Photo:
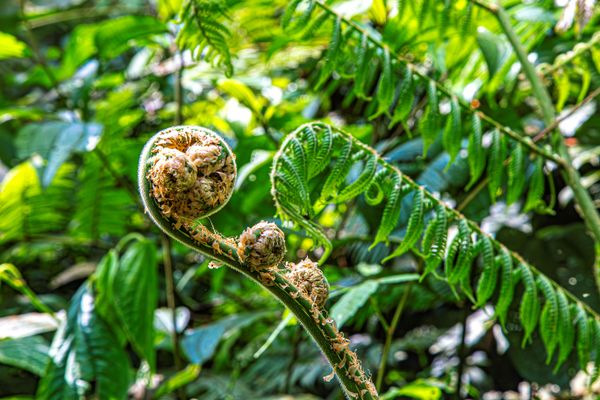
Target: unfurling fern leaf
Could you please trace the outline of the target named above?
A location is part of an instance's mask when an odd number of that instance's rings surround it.
[[[401,243],[394,252],[384,259],[383,263],[393,258],[400,256],[413,247],[418,240],[422,233],[424,221],[424,194],[422,190],[417,190],[414,194],[412,199],[413,203],[407,226],[406,233]]]
[[[508,167],[507,205],[510,205],[519,199],[523,191],[525,183],[525,159],[524,151],[521,145],[517,144],[511,153],[511,155]]]
[[[521,264],[519,267],[524,288],[524,292],[519,309],[519,314],[521,323],[524,328],[524,336],[522,342],[523,348],[530,338],[538,322],[540,307],[538,296],[536,283],[532,273],[528,268]]]
[[[537,279],[538,286],[544,295],[545,299],[544,305],[541,313],[539,331],[547,353],[546,363],[549,364],[556,348],[558,341],[558,337],[557,333],[558,329],[558,305],[556,292],[547,278],[542,276],[538,276]]]
[[[392,73],[392,62],[390,56],[389,49],[386,47],[383,52],[382,67],[382,72],[380,76],[377,88],[377,109],[374,114],[369,117],[370,120],[374,119],[384,113],[387,113],[392,104],[394,99],[395,89]]]
[[[468,190],[480,177],[485,167],[485,151],[482,142],[482,130],[481,121],[478,115],[475,112],[472,117],[472,131],[469,137],[468,148],[468,161],[471,178],[466,188]]]
[[[443,137],[443,145],[450,157],[448,164],[448,166],[452,164],[460,150],[461,146],[462,133],[461,118],[461,109],[457,98],[453,96],[450,103],[451,107],[450,114],[445,127]]]
[[[495,129],[492,134],[492,142],[490,148],[490,156],[487,170],[489,178],[489,184],[488,186],[490,195],[492,202],[495,202],[502,183],[504,167],[503,164],[506,157],[506,143],[505,136],[501,135],[499,131]]]

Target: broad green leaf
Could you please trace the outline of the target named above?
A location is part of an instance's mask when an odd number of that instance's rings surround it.
[[[94,303],[94,297],[89,284],[85,283],[73,297],[67,315],[67,319],[56,334],[50,350],[51,358],[50,363],[40,382],[36,398],[43,400],[48,399],[77,400],[83,397],[92,396],[101,399],[122,399],[126,397],[132,375],[127,355],[109,326],[97,313]]]
[[[128,49],[132,45],[131,41],[145,39],[152,35],[166,33],[167,31],[166,25],[153,17],[138,15],[128,15],[107,20],[99,26],[95,39],[95,43],[98,49],[100,57],[104,59],[110,59],[119,55]]]
[[[484,28],[479,28],[477,34],[477,42],[483,54],[488,70],[490,78],[493,77],[500,66],[501,60],[501,51],[499,45],[499,40],[497,36]]]
[[[339,329],[351,318],[355,315],[362,306],[366,303],[369,298],[377,289],[379,285],[377,281],[369,280],[351,288],[332,306],[330,315],[334,319]]]
[[[252,323],[267,314],[263,312],[257,313],[253,313],[234,315],[223,319],[211,324],[189,330],[185,334],[181,341],[183,351],[187,357],[192,363],[200,365],[212,357],[223,335],[227,332],[234,330],[240,329]]]
[[[48,351],[49,353],[49,347],[46,341],[40,336],[31,336],[15,339],[6,339],[0,340],[0,364],[4,364],[23,369],[33,373],[39,376],[43,375],[44,371],[49,360]]]
[[[19,157],[26,158],[36,154],[42,157],[45,164],[37,168],[43,188],[48,187],[60,167],[73,153],[93,150],[100,138],[103,126],[93,123],[49,121],[40,123],[34,123],[27,125],[19,131],[16,141],[17,150]]]
[[[201,370],[201,366],[194,364],[190,364],[182,370],[176,373],[163,382],[156,390],[153,394],[155,398],[159,398],[173,392],[182,387],[192,382],[197,379],[200,374]]]
[[[0,60],[11,58],[20,58],[28,56],[29,51],[27,45],[23,42],[19,40],[14,36],[8,33],[0,32]]]
[[[240,81],[235,79],[224,79],[217,82],[217,87],[222,91],[228,94],[250,109],[254,114],[259,116],[262,115],[262,109],[265,104],[265,100],[254,93],[247,85]]]

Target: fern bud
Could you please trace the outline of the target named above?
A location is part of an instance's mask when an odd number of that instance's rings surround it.
[[[215,133],[204,128],[189,126],[180,126],[166,129],[158,133],[152,149],[153,156],[149,159],[150,167],[146,175],[151,184],[151,194],[164,216],[173,218],[178,226],[187,221],[207,216],[219,210],[229,199],[232,193],[236,174],[236,168],[233,154],[226,143]]]
[[[284,258],[286,250],[284,233],[274,224],[263,221],[245,230],[240,237],[238,249],[238,254],[241,260],[252,269],[258,271],[267,269],[281,262]]]
[[[293,285],[297,287],[300,292],[320,309],[324,306],[329,294],[329,285],[323,273],[316,263],[307,258],[306,259],[296,264],[288,264],[288,272],[286,273],[286,277]]]

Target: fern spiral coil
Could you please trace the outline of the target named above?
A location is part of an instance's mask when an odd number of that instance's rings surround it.
[[[160,131],[148,141],[141,154],[138,173],[139,189],[146,211],[159,228],[174,239],[215,261],[236,270],[259,284],[271,293],[293,313],[312,337],[331,365],[347,398],[360,399],[377,399],[378,395],[370,379],[364,372],[356,355],[349,347],[349,342],[339,331],[324,309],[329,289],[325,278],[317,264],[307,259],[297,264],[284,263],[286,251],[284,234],[275,224],[263,221],[247,229],[237,238],[227,238],[203,225],[201,220],[221,209],[231,197],[236,176],[235,155],[228,145],[218,134],[205,128],[190,126],[177,126]]]

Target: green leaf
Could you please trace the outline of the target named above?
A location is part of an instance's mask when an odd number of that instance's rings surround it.
[[[576,312],[577,338],[577,351],[579,362],[579,366],[582,371],[587,371],[587,365],[590,359],[591,343],[591,332],[587,316],[584,310],[578,305],[573,305]]]
[[[537,291],[537,286],[531,270],[523,264],[519,264],[519,269],[520,268],[522,281],[525,287],[519,310],[519,314],[521,323],[524,328],[524,336],[522,342],[522,346],[524,347],[537,325],[540,311],[540,306]]]
[[[61,165],[75,153],[93,150],[100,139],[102,128],[99,124],[92,123],[49,121],[50,122],[34,123],[27,125],[19,131],[16,140],[17,153],[19,157],[26,158],[36,154],[43,158],[45,164],[37,168],[43,188],[48,187]]]
[[[0,60],[11,58],[20,58],[28,56],[29,51],[27,45],[23,42],[19,40],[14,36],[8,33],[0,32]]]
[[[110,252],[100,264],[98,272],[98,292],[97,307],[107,319],[107,310],[113,310],[119,324],[123,329],[129,342],[140,357],[146,360],[153,369],[155,356],[154,347],[154,315],[158,302],[158,267],[156,250],[154,245],[151,241],[141,240],[131,244],[121,258],[117,261],[115,252]]]
[[[482,142],[482,132],[481,121],[477,113],[474,113],[472,117],[472,131],[469,137],[468,148],[468,156],[467,158],[471,177],[469,182],[466,187],[468,191],[472,185],[477,182],[485,167],[485,151]]]
[[[258,319],[265,316],[266,312],[254,312],[256,313],[239,314],[224,318],[214,323],[206,325],[186,331],[185,335],[181,340],[182,350],[189,360],[194,364],[201,365],[212,357],[218,345],[224,334],[233,332],[251,324]]]
[[[436,206],[435,213],[436,213],[435,222],[435,226],[433,234],[432,243],[431,247],[428,252],[428,255],[426,259],[426,265],[425,270],[421,278],[421,281],[428,273],[434,273],[441,263],[445,256],[445,251],[447,242],[448,226],[448,218],[445,207],[440,204]]]
[[[389,49],[386,47],[383,52],[382,66],[382,70],[376,90],[377,106],[375,113],[368,118],[372,120],[383,114],[388,112],[394,100],[395,90],[392,74],[392,62],[390,56]]]
[[[501,285],[499,291],[499,297],[496,304],[495,310],[495,314],[499,319],[502,326],[506,329],[506,321],[508,309],[509,309],[514,296],[514,288],[512,264],[512,259],[508,252],[503,248],[500,253],[501,279]]]
[[[435,81],[429,80],[427,88],[427,102],[428,106],[419,124],[420,129],[423,141],[423,157],[427,157],[427,151],[430,146],[436,139],[439,133],[439,122],[440,118],[438,96]]]
[[[525,158],[524,151],[521,145],[517,144],[511,153],[511,157],[509,162],[508,171],[507,201],[508,206],[518,200],[523,192],[525,184],[525,177],[526,173],[525,168]]]
[[[77,400],[83,397],[90,396],[101,399],[121,399],[125,398],[130,384],[131,372],[127,355],[108,324],[97,314],[94,302],[94,297],[88,283],[85,283],[73,297],[67,315],[67,319],[56,334],[50,350],[51,360],[38,388],[36,398],[42,400],[48,399]]]
[[[532,173],[529,184],[529,188],[524,208],[525,211],[535,210],[545,205],[542,198],[544,193],[544,163],[542,158],[538,157],[534,165],[533,173]]]
[[[368,44],[368,37],[366,33],[361,34],[361,42],[357,49],[357,64],[355,76],[354,92],[358,98],[369,101],[372,97],[367,96],[366,91],[367,90],[366,85],[369,79],[369,75],[371,70],[370,68],[372,64],[371,59],[373,53]]]
[[[488,172],[489,181],[488,188],[492,202],[495,202],[498,195],[499,190],[501,186],[504,173],[504,162],[506,158],[506,141],[505,136],[500,133],[498,129],[495,129],[492,134],[492,142],[490,148],[490,155],[487,172]]]
[[[330,315],[336,323],[338,328],[341,328],[349,319],[353,317],[360,308],[366,303],[369,298],[378,288],[378,282],[374,280],[369,280],[351,288],[332,306]]]
[[[156,390],[153,395],[156,399],[166,395],[174,392],[178,389],[183,387],[197,379],[200,374],[201,370],[201,366],[194,364],[190,364],[182,370],[176,373],[163,382]]]
[[[397,225],[400,214],[403,195],[401,179],[398,172],[391,177],[390,188],[387,194],[387,200],[375,239],[369,249],[373,248],[379,243],[383,241],[388,241],[388,236]]]
[[[396,248],[394,252],[385,258],[384,257],[383,263],[393,258],[400,256],[413,247],[421,235],[424,222],[424,194],[423,190],[415,190],[412,201],[413,203],[407,226],[406,233],[400,245]]]
[[[544,295],[545,299],[544,306],[541,313],[539,330],[543,342],[546,348],[547,354],[546,363],[549,364],[555,351],[558,340],[557,332],[558,328],[558,306],[556,293],[549,280],[545,277],[541,275],[537,277],[537,282]]]
[[[107,20],[101,24],[96,33],[95,42],[99,52],[100,57],[104,59],[111,59],[116,57],[131,47],[131,40],[137,40],[146,39],[152,35],[166,33],[167,31],[166,25],[153,17],[138,15],[128,15]]]
[[[451,111],[444,130],[443,137],[443,146],[450,156],[449,166],[453,163],[461,148],[462,133],[461,108],[457,98],[454,95],[451,100]]]
[[[331,37],[325,56],[325,62],[320,71],[320,75],[316,86],[317,91],[324,84],[335,69],[339,57],[342,39],[341,18],[337,18],[335,20]]]
[[[477,34],[477,42],[483,54],[489,73],[489,78],[492,78],[500,66],[501,60],[501,52],[498,37],[484,28],[479,28]]]
[[[498,276],[499,262],[496,262],[491,241],[487,236],[483,236],[480,241],[482,248],[483,255],[482,270],[481,276],[479,278],[476,293],[477,301],[476,303],[477,307],[483,307],[492,296],[496,287]]]
[[[403,64],[403,72],[401,82],[398,91],[398,100],[393,113],[390,124],[388,125],[388,129],[390,129],[398,123],[405,120],[408,116],[412,108],[415,97],[412,73],[411,69],[405,64]]]
[[[377,166],[377,157],[376,153],[368,153],[362,171],[356,180],[351,183],[343,189],[340,192],[336,199],[336,203],[343,203],[357,196],[361,193],[365,191],[374,178]]]
[[[567,359],[573,349],[573,345],[575,338],[575,332],[573,320],[575,316],[572,312],[566,297],[562,290],[557,290],[558,318],[558,339],[559,353],[557,363],[554,369],[555,373]]]
[[[4,364],[29,371],[39,376],[42,376],[49,361],[49,347],[46,341],[40,336],[30,336],[16,339],[8,339],[0,340],[0,364]]]

